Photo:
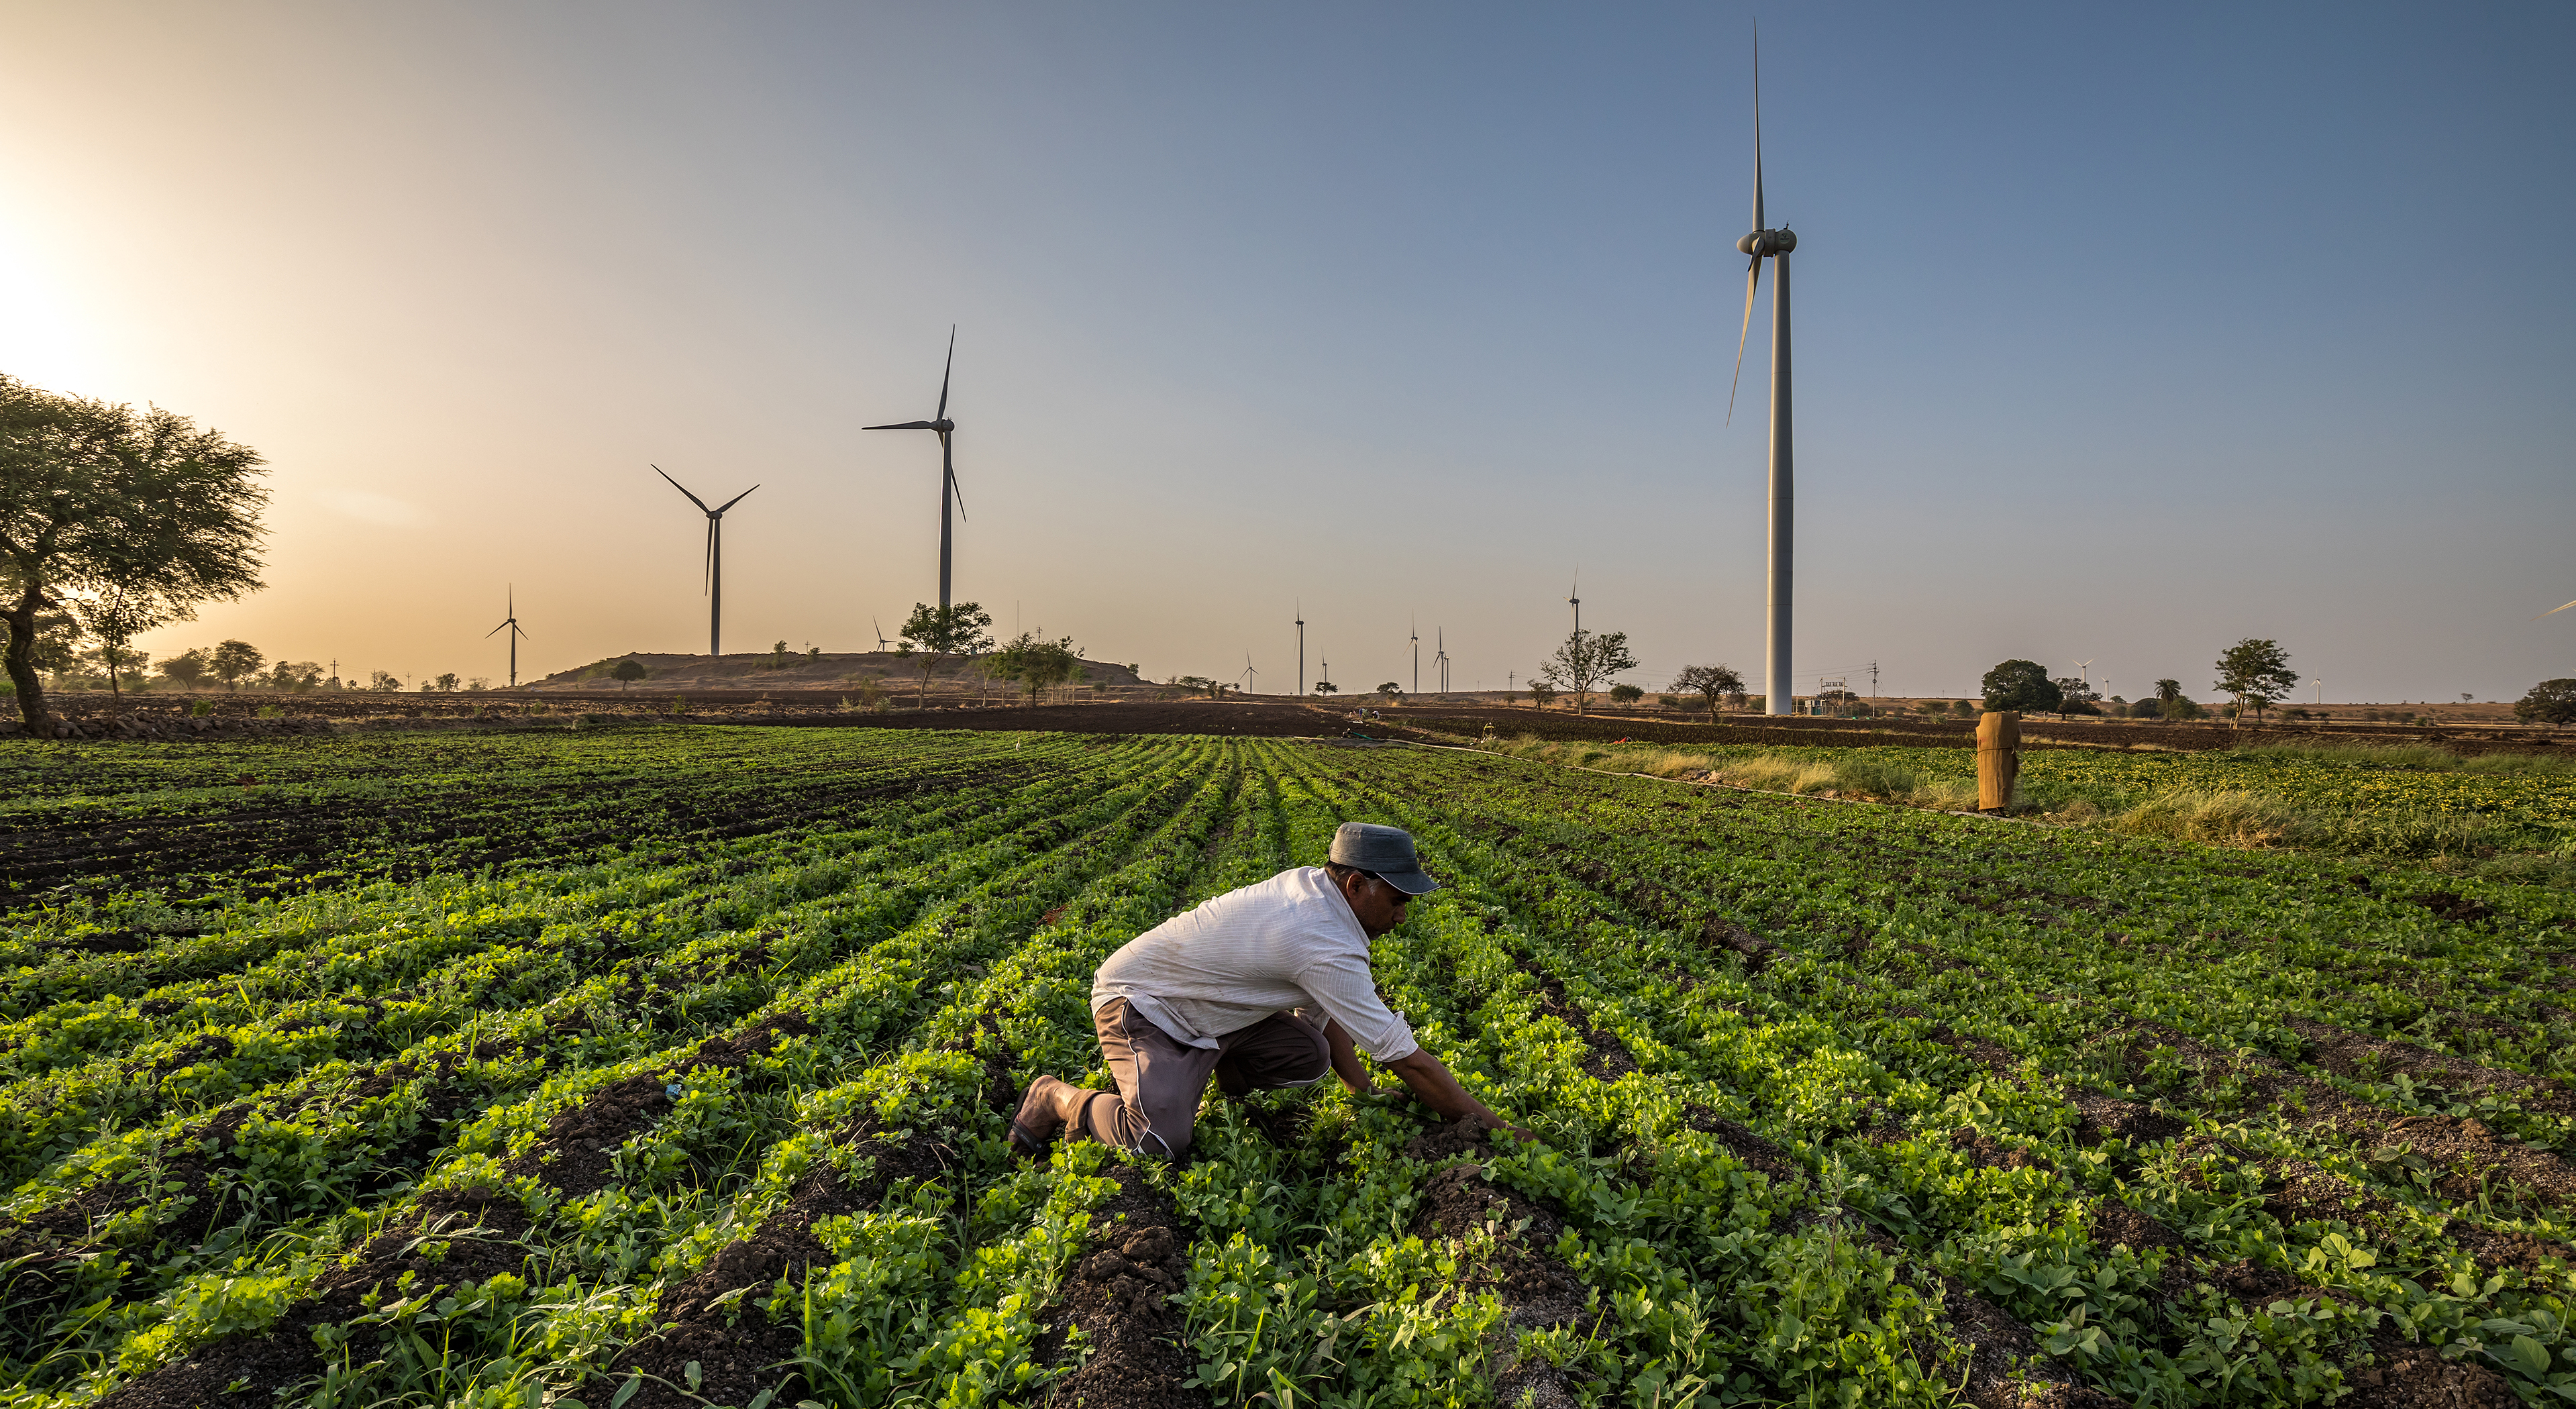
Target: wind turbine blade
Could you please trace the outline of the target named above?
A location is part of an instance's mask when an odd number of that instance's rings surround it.
[[[706,504],[665,472],[660,471],[658,465],[654,465],[656,472],[670,482],[703,511],[707,510]]]
[[[917,420],[912,422],[869,426],[862,427],[863,430],[918,429],[930,429],[934,428],[930,421],[922,420]]]
[[[1765,223],[1759,95],[1758,19],[1754,24],[1754,108],[1756,147],[1756,185],[1753,210],[1753,228],[1758,231],[1769,227]]]
[[[962,491],[953,472],[953,462],[950,455],[952,433],[942,433],[943,455],[943,474],[949,491],[955,498],[960,519],[965,520],[967,516],[962,497]]]
[[[2536,620],[2576,606],[2576,601],[2572,601],[2557,608],[2550,609],[2550,611],[2542,613],[2531,619]]]
[[[533,639],[528,634],[513,621],[512,629],[516,636],[522,639]]]
[[[1740,388],[1741,366],[1749,330],[1750,319],[1755,306],[1761,258],[1758,254],[1752,257],[1748,270],[1748,281],[1743,324],[1739,334],[1739,345],[1730,392],[1730,401],[1725,423],[1731,426],[1731,414]]]
[[[708,523],[705,553],[702,568],[702,593],[710,591],[711,587],[715,548],[716,522],[714,516],[710,515]]]
[[[723,506],[713,511],[716,514],[721,515],[761,486],[757,484],[751,488],[729,501]]]
[[[945,419],[945,408],[948,397],[950,373],[953,369],[953,356],[956,327],[952,324],[952,336],[943,370],[942,388],[936,413],[934,419]]]
[[[497,626],[487,633],[486,640],[490,635],[497,634],[503,629],[515,625],[512,622],[506,621],[499,626]]]

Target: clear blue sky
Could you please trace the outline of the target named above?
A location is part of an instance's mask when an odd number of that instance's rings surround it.
[[[1686,662],[1760,663],[1765,375],[1758,329],[1734,426],[1723,425],[1751,184],[1749,19],[1741,7],[8,6],[0,67],[0,367],[50,388],[174,407],[264,450],[277,492],[268,591],[155,638],[164,651],[228,636],[356,671],[501,673],[489,629],[513,581],[540,670],[627,650],[703,650],[699,519],[645,467],[655,461],[710,498],[762,483],[728,523],[727,647],[858,646],[936,588],[933,442],[854,427],[929,414],[948,325],[959,324],[960,594],[1152,673],[1293,675],[1292,604],[1344,688],[1404,678],[1407,623],[1445,632],[1462,688],[1528,671],[1569,624],[1562,598],[1579,562],[1587,628],[1628,629],[1654,686]],[[1770,213],[1797,228],[1802,676],[1878,661],[1887,693],[1963,693],[2006,655],[2091,668],[2124,695],[2166,674],[2204,694],[2217,652],[2242,635],[2277,637],[2333,701],[2514,697],[2537,678],[2576,674],[2576,612],[2527,619],[2576,595],[2575,8],[1814,6],[1762,12]]]

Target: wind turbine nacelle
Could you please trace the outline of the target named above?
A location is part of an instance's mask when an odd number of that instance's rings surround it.
[[[954,422],[944,417],[930,423],[930,428],[939,433],[944,434],[952,432],[954,428]]]
[[[1738,251],[1757,258],[1792,252],[1796,246],[1796,237],[1793,231],[1784,228],[1775,230],[1758,230],[1741,237],[1736,243]]]

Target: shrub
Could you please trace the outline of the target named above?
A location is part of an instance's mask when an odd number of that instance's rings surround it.
[[[1609,693],[1613,702],[1623,704],[1632,704],[1641,699],[1644,693],[1641,687],[1630,684],[1619,684],[1612,687]]]

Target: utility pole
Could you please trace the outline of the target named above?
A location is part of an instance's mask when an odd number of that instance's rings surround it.
[[[1872,697],[1874,701],[1879,695],[1879,664],[1873,660],[1869,665],[1869,669],[1872,681]]]

